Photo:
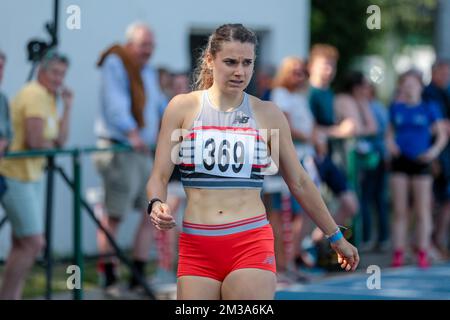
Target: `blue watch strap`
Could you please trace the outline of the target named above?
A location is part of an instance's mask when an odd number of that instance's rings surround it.
[[[334,243],[342,238],[343,238],[343,234],[340,230],[334,234],[330,237],[327,239],[331,242],[329,243]]]

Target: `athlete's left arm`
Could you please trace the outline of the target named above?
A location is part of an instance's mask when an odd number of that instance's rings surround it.
[[[316,186],[302,167],[295,151],[288,123],[286,118],[276,105],[267,105],[264,114],[264,121],[268,128],[279,134],[272,133],[270,142],[271,150],[280,150],[277,155],[272,153],[272,157],[279,160],[282,175],[292,194],[315,223],[326,235],[331,235],[336,231],[338,227],[328,210]],[[356,248],[343,238],[333,243],[332,247],[338,254],[341,266],[347,270],[355,270],[359,262],[359,256]],[[279,148],[274,147],[278,142]]]
[[[321,230],[326,234],[331,234],[336,230],[337,226],[328,211],[317,188],[303,168],[298,159],[292,140],[288,122],[283,113],[275,109],[266,117],[267,123],[271,131],[270,148],[271,146],[271,157],[281,169],[281,173],[292,194],[300,203],[305,210],[311,217]]]

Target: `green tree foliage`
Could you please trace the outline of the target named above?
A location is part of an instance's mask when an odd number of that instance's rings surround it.
[[[337,47],[340,53],[336,83],[340,82],[345,71],[349,69],[354,59],[361,55],[372,54],[379,54],[386,57],[386,43],[387,39],[396,39],[396,46],[398,50],[406,44],[432,44],[437,0],[359,0],[351,1],[329,0],[311,0],[311,44],[320,43],[328,43]],[[367,8],[371,5],[376,5],[380,7],[381,17],[381,29],[368,30],[366,22],[371,13],[367,14]]]
[[[402,44],[432,44],[434,30],[436,17],[437,5],[438,0],[423,0],[419,1],[415,0],[398,0],[394,1],[384,0],[377,0],[372,2],[381,8],[383,20],[382,25],[383,35],[389,32],[395,34],[402,39]]]

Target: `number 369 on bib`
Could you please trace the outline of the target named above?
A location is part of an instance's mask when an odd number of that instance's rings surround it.
[[[254,154],[255,140],[255,136],[251,134],[228,132],[224,132],[209,130],[205,130],[197,135],[194,158],[196,172],[210,174],[220,176],[228,176],[246,178],[250,178]]]

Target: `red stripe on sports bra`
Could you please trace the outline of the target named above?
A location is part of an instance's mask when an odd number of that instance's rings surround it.
[[[210,129],[225,130],[245,131],[249,131],[258,132],[258,130],[253,128],[232,127],[227,126],[198,126],[200,127],[195,127],[190,130],[206,130]]]
[[[195,167],[195,164],[192,164],[180,163],[179,166],[191,167]]]
[[[195,139],[196,133],[194,132],[192,132],[183,137],[183,139]]]
[[[265,168],[270,166],[270,163],[262,165],[258,165],[254,164],[253,163],[252,168]]]
[[[265,141],[263,137],[257,133],[259,133],[259,131],[251,128],[244,128],[224,127],[219,127],[207,126],[209,127],[203,126],[205,127],[198,127],[191,129],[199,131],[203,129],[207,130],[209,129],[224,128],[226,129],[218,129],[216,130],[222,131],[226,131],[230,129],[233,129],[234,131],[238,131],[241,129],[250,130],[254,130],[256,133],[240,132],[238,133],[242,135],[247,135],[256,137],[257,142],[258,141]],[[196,138],[196,134],[197,133],[193,132],[183,137],[186,139],[190,139],[192,140]]]
[[[245,131],[240,133],[255,136],[257,140],[257,141],[261,141],[265,142],[265,139],[260,135],[259,134],[259,130],[252,128],[229,127],[226,126],[198,126],[200,127],[195,127],[191,129],[191,131],[214,129],[222,131],[230,130],[237,131]],[[186,139],[190,139],[192,140],[196,138],[196,134],[195,132],[191,132],[184,137]],[[249,131],[257,133],[255,134],[247,133],[246,131]]]

